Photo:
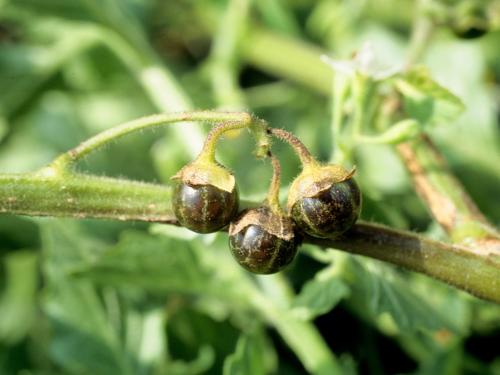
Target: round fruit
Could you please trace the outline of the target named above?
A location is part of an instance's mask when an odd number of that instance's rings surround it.
[[[228,169],[217,163],[198,159],[184,167],[172,178],[174,185],[172,196],[172,208],[180,224],[193,231],[200,233],[209,233],[217,231],[226,226],[238,212],[238,194],[234,176]]]
[[[355,171],[349,172],[337,165],[327,165],[305,170],[293,182],[289,192],[288,206],[291,217],[302,231],[311,236],[322,238],[332,238],[337,237],[349,229],[356,221],[359,216],[361,207],[361,196],[359,188],[352,176]]]
[[[209,233],[217,231],[229,224],[230,220],[235,216],[238,210],[238,195],[236,187],[230,192],[225,191],[212,185],[191,185],[177,181],[174,188],[172,202],[173,210],[180,224],[185,227],[193,231],[200,233]]]
[[[272,274],[280,271],[292,262],[297,252],[298,240],[294,233],[293,222],[287,217],[273,213],[269,207],[264,206],[260,208],[244,211],[238,219],[231,223],[229,231],[229,243],[232,254],[238,263],[247,270],[254,273],[263,274]]]

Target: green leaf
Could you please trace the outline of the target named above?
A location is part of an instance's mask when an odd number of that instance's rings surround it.
[[[215,354],[213,348],[209,346],[201,346],[197,356],[194,360],[188,362],[177,360],[172,362],[168,367],[168,374],[173,375],[190,375],[205,374],[213,366]]]
[[[370,136],[361,136],[360,141],[364,143],[379,144],[397,144],[408,141],[415,138],[421,131],[421,124],[413,119],[407,119],[396,123],[390,126],[387,130],[382,133],[376,135]]]
[[[228,304],[232,309],[242,305],[246,306],[248,302],[248,296],[244,291],[254,287],[249,281],[244,272],[236,266],[230,254],[227,250],[227,237],[220,235],[215,243],[209,247],[198,239],[190,242],[178,240],[159,235],[153,235],[136,231],[124,231],[117,245],[109,248],[100,256],[90,263],[82,264],[73,268],[72,273],[81,277],[89,278],[101,284],[143,289],[157,293],[174,292],[202,297],[215,298]]]
[[[53,336],[49,349],[52,359],[61,366],[72,373],[89,373],[101,375],[113,373],[132,374],[129,357],[123,349],[120,336],[108,319],[107,312],[100,297],[92,284],[85,280],[77,280],[67,275],[68,266],[81,262],[87,261],[94,251],[96,243],[85,235],[77,221],[50,220],[42,223],[42,245],[45,257],[45,265],[44,270],[47,285],[42,305],[52,324]]]
[[[16,343],[25,337],[31,327],[36,311],[36,295],[38,276],[38,254],[33,251],[17,251],[4,258],[1,266],[5,267],[6,275],[6,288],[0,296],[0,341],[9,344]]]
[[[359,314],[372,321],[382,330],[390,334],[410,334],[417,331],[431,332],[444,331],[460,335],[468,330],[468,312],[465,302],[454,293],[450,297],[448,289],[443,294],[435,284],[430,282],[427,288],[433,288],[433,291],[421,292],[419,284],[409,277],[405,278],[388,266],[372,260],[364,259],[351,259],[347,264],[344,270],[344,276],[352,292],[349,302]]]
[[[396,86],[403,95],[405,110],[408,115],[423,124],[433,125],[452,122],[464,111],[465,107],[460,99],[445,88],[440,85],[432,78],[428,69],[422,66],[418,66],[410,70],[400,78],[396,80]]]
[[[292,305],[294,315],[305,320],[311,320],[318,316],[326,313],[332,310],[338,303],[338,302],[349,294],[349,289],[345,283],[336,276],[332,276],[322,277],[321,271],[314,279],[307,282],[295,299]]]
[[[243,375],[266,374],[268,371],[265,358],[266,354],[265,350],[267,346],[265,341],[262,335],[256,333],[252,334],[245,334],[240,337],[237,343],[235,352],[225,359],[223,375]]]

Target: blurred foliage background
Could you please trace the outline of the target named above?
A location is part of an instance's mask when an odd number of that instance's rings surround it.
[[[359,374],[500,374],[500,308],[421,276],[372,260],[305,245],[292,267],[278,276],[254,277],[239,268],[229,255],[226,234],[196,235],[181,228],[136,223],[1,216],[0,221],[0,374],[301,374],[305,372]],[[416,5],[410,0],[250,0],[99,0],[0,0],[0,173],[33,171],[93,134],[130,119],[157,112],[212,108],[250,110],[277,126],[294,131],[321,160],[328,160],[331,151],[329,83],[317,78],[316,69],[329,69],[315,60],[321,52],[346,59],[366,41],[371,41],[383,66],[396,66],[404,61]],[[462,39],[444,25],[436,32],[423,61],[437,80],[463,100],[467,111],[456,121],[427,129],[475,201],[492,223],[500,224],[500,136],[500,32],[493,30],[479,39]],[[414,192],[406,171],[390,146],[367,146],[356,152],[357,177],[364,194],[363,218],[418,232],[437,239],[447,239]],[[198,152],[206,127],[181,125],[171,129],[131,136],[84,160],[78,168],[89,173],[163,183]],[[264,198],[271,172],[269,166],[250,157],[252,144],[246,135],[221,143],[220,160],[234,169],[243,199],[258,201]],[[283,190],[298,172],[299,164],[288,148],[277,144],[276,151],[283,161]],[[284,54],[288,42],[305,50],[300,57]],[[498,3],[477,0],[472,3],[500,13]],[[445,2],[452,9],[465,1]],[[322,368],[322,358],[332,365]],[[314,59],[314,70],[305,58]]]

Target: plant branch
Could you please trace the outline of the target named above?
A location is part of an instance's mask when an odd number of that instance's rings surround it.
[[[471,199],[461,184],[448,169],[447,163],[428,137],[422,136],[419,141],[399,144],[397,148],[411,175],[418,193],[427,204],[429,209],[436,220],[445,230],[456,243],[466,242],[471,238],[478,240],[492,238],[500,240],[500,236],[494,227],[490,224]]]
[[[226,112],[201,111],[197,112],[189,112],[165,114],[161,114],[140,118],[106,130],[83,142],[79,145],[57,158],[51,165],[59,169],[64,169],[70,164],[79,160],[91,152],[96,150],[111,142],[112,142],[128,134],[148,128],[156,127],[177,122],[190,121],[199,121],[211,123],[229,122],[242,124],[242,126],[249,126],[254,122],[254,118],[246,112]]]
[[[171,189],[166,186],[137,182],[121,179],[99,177],[81,174],[67,174],[61,177],[56,174],[36,173],[29,174],[0,174],[0,212],[13,214],[37,216],[51,216],[81,218],[98,218],[118,220],[133,220],[151,222],[176,223],[175,217],[170,210]]]
[[[98,218],[118,220],[131,220],[177,224],[170,208],[170,187],[152,184],[135,182],[119,179],[98,177],[79,174],[71,174],[62,176],[39,173],[34,174],[0,175],[0,212],[4,213],[41,216],[66,216],[76,218]],[[500,303],[500,262],[496,256],[481,253],[467,247],[448,244],[430,240],[410,232],[395,230],[384,226],[360,222],[341,238],[334,240],[328,240],[305,237],[304,242],[338,249],[392,263],[412,271],[420,272],[464,290],[484,299]]]
[[[255,27],[251,33],[252,44],[248,46],[248,50],[243,53],[249,63],[264,71],[277,76],[300,83],[322,94],[331,95],[332,72],[320,60],[320,56],[325,53],[310,45],[285,39],[270,32]],[[493,241],[489,249],[497,249],[500,245],[499,241],[495,239],[497,235],[492,225],[487,222],[460,183],[447,168],[440,167],[439,178],[429,178],[438,175],[431,170],[436,166],[442,165],[443,158],[429,141],[420,141],[412,145],[419,148],[419,153],[411,152],[415,156],[410,159],[407,154],[402,156],[407,168],[415,180],[424,181],[430,187],[446,198],[446,202],[450,208],[448,212],[460,212],[462,218],[469,218],[469,224],[481,217],[476,228],[485,226],[484,230],[469,230],[463,231],[460,227],[463,222],[455,220],[455,218],[448,218],[445,220],[453,225],[443,226],[453,239],[475,241],[480,246],[485,238],[485,232],[492,234]],[[424,40],[431,35],[430,25],[425,23],[418,23],[426,30],[420,31],[421,35],[415,37],[414,48],[419,50],[418,54],[414,53],[409,54],[408,62],[414,62],[424,51]],[[417,192],[429,207],[436,207],[435,201],[429,202],[430,195],[422,193],[422,189],[418,188]],[[435,219],[441,224],[444,220],[442,215]],[[289,56],[293,56],[294,64],[290,64]],[[464,236],[454,234],[455,228],[457,233],[462,232]],[[409,150],[408,145],[403,145],[403,149]],[[431,210],[432,215],[436,215],[436,210]],[[307,64],[307,69],[303,67]]]
[[[500,258],[494,255],[479,254],[466,247],[431,240],[411,232],[398,230],[376,224],[360,222],[340,238],[335,240],[324,239],[306,238],[306,242],[322,246],[343,250],[348,252],[373,258],[394,264],[410,270],[422,273],[466,291],[481,298],[495,302],[500,304]]]

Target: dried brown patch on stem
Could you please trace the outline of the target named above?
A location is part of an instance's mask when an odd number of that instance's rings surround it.
[[[496,231],[481,212],[465,190],[461,183],[452,174],[443,156],[432,142],[427,136],[422,136],[419,142],[425,143],[426,153],[426,164],[423,165],[414,147],[419,147],[419,144],[403,143],[398,145],[397,149],[412,177],[417,192],[427,205],[433,216],[449,235],[453,235],[465,223],[470,223],[474,222],[485,228],[485,233],[491,232],[491,236],[488,234],[483,237],[492,237],[496,242],[500,241]],[[432,176],[438,173],[444,182],[443,186],[437,183],[433,180]],[[449,190],[454,190],[451,195]]]

